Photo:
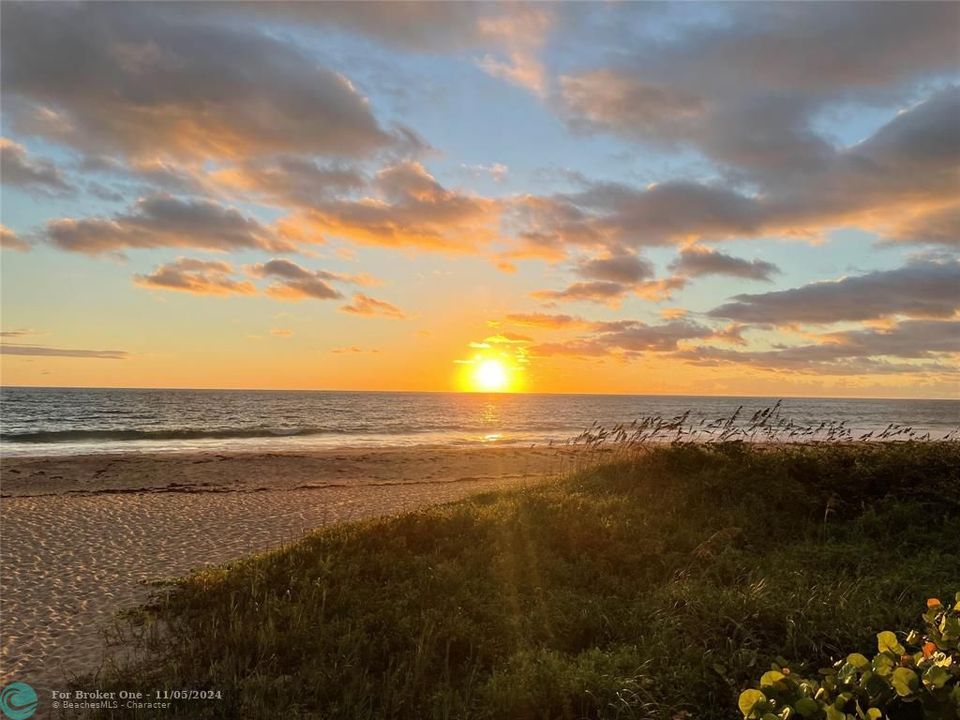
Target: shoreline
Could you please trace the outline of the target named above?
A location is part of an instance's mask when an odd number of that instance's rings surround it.
[[[125,492],[229,492],[304,489],[318,489],[324,487],[387,484],[429,484],[459,480],[523,475],[528,471],[540,472],[544,467],[567,470],[577,456],[583,456],[586,448],[562,445],[493,445],[473,446],[420,445],[270,450],[256,449],[237,451],[194,451],[97,453],[4,457],[0,466],[0,498],[92,495]],[[504,471],[505,462],[518,463],[511,474]],[[229,472],[243,462],[243,474]],[[177,482],[170,482],[169,474],[177,473]]]
[[[96,672],[106,657],[104,638],[118,612],[136,607],[149,599],[153,584],[280,547],[322,526],[385,516],[461,499],[473,494],[536,482],[571,471],[581,459],[563,448],[360,448],[282,453],[97,454],[4,459],[1,473],[4,540],[0,553],[0,582],[2,586],[0,680],[23,679],[38,689],[63,688],[75,674]]]

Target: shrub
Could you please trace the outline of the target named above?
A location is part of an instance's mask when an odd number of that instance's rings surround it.
[[[802,676],[776,664],[760,678],[759,689],[748,689],[739,696],[739,707],[746,719],[785,720],[802,717],[807,720],[897,720],[916,717],[955,720],[960,717],[960,593],[956,593],[956,603],[951,607],[943,605],[939,599],[931,598],[923,615],[925,632],[911,631],[901,639],[895,632],[884,631],[877,634],[878,653],[871,659],[859,653],[852,653],[829,668],[821,670],[817,679]]]

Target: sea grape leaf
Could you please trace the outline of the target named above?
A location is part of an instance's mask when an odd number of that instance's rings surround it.
[[[741,693],[739,697],[738,704],[740,710],[743,714],[745,718],[751,716],[757,708],[766,703],[766,696],[761,691],[753,689],[748,689]]]
[[[772,670],[764,673],[761,678],[760,682],[761,688],[773,687],[777,683],[785,678],[785,675],[781,672],[777,670]]]
[[[883,631],[877,634],[878,648],[879,652],[891,652],[898,656],[904,654],[904,649],[893,632],[889,631]]]
[[[891,682],[894,689],[900,697],[908,697],[916,692],[919,687],[920,683],[919,679],[914,671],[908,668],[900,667],[893,671]]]

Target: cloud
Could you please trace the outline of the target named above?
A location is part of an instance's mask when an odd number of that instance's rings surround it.
[[[61,219],[49,222],[45,229],[46,239],[60,249],[94,255],[120,252],[126,249],[166,247],[186,247],[225,251],[244,249],[258,249],[276,251],[290,251],[294,246],[257,220],[243,215],[236,210],[205,199],[182,199],[169,195],[155,195],[139,199],[129,212],[116,215],[111,218]]]
[[[705,325],[683,320],[673,320],[657,325],[651,325],[636,321],[624,321],[609,323],[596,323],[597,332],[564,342],[545,343],[532,346],[529,351],[535,355],[546,356],[561,355],[577,357],[596,357],[614,354],[638,355],[647,352],[661,352],[674,351],[682,341],[708,338],[715,334],[713,330]]]
[[[844,321],[862,321],[898,315],[922,318],[949,318],[960,308],[960,261],[937,262],[920,260],[894,270],[880,271],[829,281],[815,282],[798,288],[757,294],[734,295],[733,301],[709,311],[708,316],[752,323],[769,323],[780,325],[795,323],[823,324]]]
[[[766,350],[748,351],[698,347],[678,352],[675,356],[698,365],[713,366],[725,364],[737,364],[769,370],[839,375],[907,373],[927,372],[956,375],[959,369],[950,358],[960,352],[960,320],[906,320],[889,329],[865,329],[831,333],[820,336],[817,343]]]
[[[269,331],[271,335],[282,338],[291,338],[294,334],[293,330],[282,328],[273,328]]]
[[[25,337],[42,334],[29,329],[15,329],[17,330],[0,331],[0,338]]]
[[[593,280],[606,281],[620,283],[633,283],[654,277],[653,266],[647,261],[629,253],[621,253],[604,257],[581,260],[577,265],[576,271],[578,275]]]
[[[828,333],[815,337],[815,342],[797,346],[778,346],[768,350],[729,349],[710,346],[689,346],[691,342],[712,340],[731,345],[747,345],[741,334],[743,326],[732,324],[718,330],[697,322],[678,319],[659,324],[648,324],[638,321],[582,322],[590,329],[590,333],[565,341],[536,344],[528,348],[531,354],[538,357],[560,356],[588,358],[616,355],[629,358],[648,353],[654,353],[702,366],[741,365],[769,371],[815,373],[834,375],[929,373],[953,375],[960,374],[954,360],[960,352],[960,320],[905,320],[889,328],[866,328]],[[574,325],[561,323],[562,329]]]
[[[371,176],[356,166],[286,157],[238,164],[221,169],[212,175],[220,188],[291,210],[292,214],[277,223],[288,238],[306,242],[319,242],[329,235],[355,243],[391,247],[410,247],[449,252],[477,252],[482,245],[495,239],[502,202],[442,186],[418,160],[401,160],[388,163]]]
[[[509,173],[509,167],[500,163],[495,162],[490,164],[461,164],[461,169],[469,176],[475,177],[487,176],[497,183],[502,183],[507,180]]]
[[[956,189],[960,180],[960,132],[954,119],[960,111],[960,87],[947,87],[898,114],[863,142],[834,152],[814,171],[785,175],[771,191],[767,204],[772,223],[788,221],[800,225],[821,226],[827,224],[858,225],[886,235],[896,235],[901,224],[914,218],[918,212],[956,204]]]
[[[545,69],[534,53],[527,50],[510,51],[504,59],[499,59],[491,54],[486,55],[477,62],[478,67],[490,75],[504,80],[510,83],[529,90],[540,97],[546,94],[546,80]]]
[[[747,327],[737,323],[730,323],[723,328],[714,332],[709,338],[726,344],[743,346],[747,345],[747,340],[743,338],[742,333]]]
[[[607,304],[619,304],[630,290],[629,286],[621,283],[606,281],[591,281],[589,282],[576,282],[562,290],[540,290],[531,292],[531,296],[538,299],[548,301],[583,301]]]
[[[254,284],[246,280],[239,280],[234,277],[234,267],[226,262],[181,257],[175,261],[158,266],[151,274],[134,276],[134,282],[144,287],[155,289],[174,290],[206,295],[253,295],[259,292]],[[264,263],[250,265],[245,269],[252,278],[267,278],[275,281],[266,288],[266,295],[285,300],[318,299],[338,299],[344,296],[330,283],[344,283],[358,285],[370,285],[379,284],[377,280],[365,274],[352,275],[321,270],[310,270],[288,260],[275,258]]]
[[[134,283],[147,288],[180,291],[203,295],[254,294],[257,290],[251,282],[236,280],[230,276],[235,270],[229,263],[218,261],[208,261],[181,257],[174,261],[159,266],[150,274],[139,274],[134,276]]]
[[[832,333],[824,336],[838,354],[842,352],[865,356],[890,356],[904,358],[925,358],[935,354],[948,353],[960,353],[960,320],[904,320],[890,329],[869,329]]]
[[[813,116],[828,103],[837,101],[890,102],[920,80],[948,76],[955,71],[956,34],[960,13],[956,7],[933,4],[915,5],[888,2],[873,13],[859,6],[839,3],[824,7],[773,4],[718,7],[722,22],[694,22],[693,12],[677,24],[668,39],[626,38],[616,65],[572,72],[560,78],[559,102],[568,121],[577,128],[610,131],[649,143],[689,144],[721,163],[760,171],[814,162],[826,143],[812,129]]]
[[[528,3],[436,3],[398,2],[384,3],[375,13],[353,3],[271,2],[212,7],[214,12],[238,15],[255,14],[263,21],[286,22],[299,26],[308,23],[363,35],[390,46],[417,53],[460,52],[483,48],[488,51],[475,62],[485,72],[542,95],[546,85],[546,73],[538,57],[553,21],[553,9]],[[210,12],[210,6],[200,10]]]
[[[887,235],[888,240],[907,243],[944,245],[950,247],[960,249],[960,205],[954,205],[943,208],[938,208],[932,211],[920,213],[902,223]]]
[[[503,331],[495,335],[486,337],[484,342],[490,345],[504,345],[525,344],[533,341],[532,337],[525,335],[507,331]]]
[[[499,52],[487,53],[477,61],[477,66],[485,72],[531,92],[543,98],[547,91],[547,80],[546,71],[539,57],[554,19],[551,9],[544,5],[518,3],[505,12],[480,18],[478,28],[485,39],[501,45]]]
[[[347,192],[364,189],[370,180],[356,167],[340,164],[321,164],[312,159],[290,156],[279,156],[268,160],[260,159],[252,160],[219,170],[213,176],[222,187],[247,192],[262,199],[271,200],[284,205],[299,207],[309,207],[320,198],[330,199]]]
[[[509,222],[529,253],[549,257],[562,257],[569,247],[603,248],[613,251],[626,247],[657,246],[700,238],[719,239],[758,235],[763,227],[764,211],[758,201],[728,189],[689,182],[668,182],[641,189],[618,183],[588,183],[582,191],[545,197],[527,196],[517,199],[509,209]]]
[[[0,224],[0,249],[9,250],[13,250],[25,252],[31,249],[30,244],[19,236],[15,232]]]
[[[499,215],[499,205],[496,201],[445,188],[417,161],[405,161],[383,168],[373,179],[371,185],[374,195],[356,198],[319,199],[303,208],[302,221],[322,233],[342,237],[354,242],[392,247],[416,247],[440,251],[473,252],[495,237],[494,224]]]
[[[437,53],[475,47],[489,40],[488,33],[480,24],[484,17],[501,15],[508,16],[513,8],[487,3],[444,3],[394,2],[384,3],[373,13],[366,7],[347,2],[321,3],[287,2],[278,1],[266,3],[223,4],[211,3],[187,11],[191,16],[200,10],[217,15],[253,16],[257,22],[283,22],[298,26],[309,24],[334,28],[368,37],[391,46],[413,52]]]
[[[68,349],[34,345],[12,345],[4,343],[0,345],[0,354],[23,356],[83,358],[120,360],[128,358],[129,353],[125,351],[111,350],[100,350]]]
[[[521,238],[557,249],[558,243],[636,246],[777,235],[814,236],[837,226],[858,226],[893,239],[955,244],[956,224],[944,208],[955,205],[960,176],[960,89],[946,84],[956,79],[956,29],[960,23],[960,7],[926,3],[921,6],[887,2],[875,13],[853,4],[835,3],[825,8],[772,2],[761,6],[716,6],[720,22],[698,22],[696,13],[675,12],[669,36],[641,37],[647,23],[627,21],[629,11],[617,6],[597,11],[623,27],[606,31],[619,51],[609,53],[614,63],[569,71],[560,78],[552,104],[578,132],[606,132],[665,150],[694,150],[720,179],[714,183],[666,181],[643,190],[601,183],[587,184],[586,191],[542,199],[539,214],[522,223]],[[890,120],[862,142],[844,146],[821,129],[823,119],[866,107],[890,111]],[[929,226],[917,216],[929,213]]]
[[[861,378],[865,376],[934,374],[954,383],[957,374],[954,366],[935,363],[892,362],[888,360],[868,358],[855,358],[828,360],[814,360],[807,358],[793,358],[785,351],[760,351],[748,353],[716,348],[702,348],[678,353],[674,356],[700,367],[744,366],[756,371],[774,372],[780,374],[810,374],[816,376],[850,377]]]
[[[899,239],[909,232],[901,227],[905,219],[911,223],[919,210],[953,207],[960,178],[960,133],[954,120],[960,112],[960,88],[948,87],[897,115],[863,142],[848,148],[827,147],[780,164],[776,172],[751,176],[764,187],[764,192],[753,194],[714,184],[680,181],[657,183],[641,189],[622,184],[581,181],[582,191],[542,197],[528,196],[517,199],[510,208],[508,220],[522,247],[529,253],[561,258],[570,247],[596,247],[612,249],[765,236],[816,236],[826,228],[854,224]],[[941,224],[953,217],[933,216]]]
[[[351,354],[370,353],[375,354],[380,352],[380,350],[376,348],[363,348],[356,346],[346,346],[348,347],[332,348],[329,352],[333,354]]]
[[[0,167],[2,167],[2,180],[4,184],[12,186],[58,192],[67,192],[72,189],[56,165],[49,160],[32,158],[23,146],[5,138],[0,138]]]
[[[505,321],[518,326],[552,329],[559,329],[580,328],[590,326],[591,322],[580,317],[563,314],[535,313],[513,313],[505,316]]]
[[[268,287],[267,294],[277,298],[296,301],[308,298],[323,300],[332,299],[341,299],[343,295],[329,284],[332,281],[346,280],[347,276],[320,270],[312,271],[302,267],[292,261],[281,259],[274,259],[265,263],[253,265],[249,269],[250,274],[255,277],[276,279],[275,283]]]
[[[654,280],[644,280],[632,283],[625,283],[609,281],[596,281],[576,282],[561,290],[539,290],[529,293],[533,297],[550,303],[574,301],[582,301],[617,306],[630,294],[652,301],[662,301],[670,298],[673,292],[684,287],[686,280],[677,276]]]
[[[724,275],[770,282],[773,275],[781,272],[775,264],[757,259],[749,261],[703,247],[691,246],[682,250],[677,257],[669,266],[670,270],[683,276],[694,277],[709,275]]]
[[[403,319],[406,317],[402,310],[393,304],[380,300],[371,297],[362,293],[355,293],[351,303],[341,306],[340,310],[344,312],[368,317],[379,316],[397,319]]]
[[[616,306],[628,295],[633,294],[646,299],[659,301],[670,297],[672,292],[683,287],[686,282],[684,278],[677,276],[659,279],[654,278],[654,268],[649,261],[619,247],[616,239],[612,239],[613,247],[598,256],[581,258],[574,266],[574,273],[585,280],[575,282],[562,290],[538,290],[531,293],[532,297],[549,302],[584,301]],[[559,245],[566,241],[572,228],[568,225],[555,240],[547,240],[548,245]],[[581,214],[573,223],[580,223],[584,219]],[[591,238],[599,238],[602,234],[593,235],[591,230]]]
[[[581,130],[600,128],[666,141],[681,141],[692,136],[703,121],[707,111],[707,102],[697,95],[678,88],[650,83],[639,79],[632,72],[607,68],[601,68],[560,78],[561,98],[569,114],[568,119],[575,128]]]
[[[119,153],[132,158],[174,157],[193,162],[203,158],[232,158],[271,153],[296,153],[362,156],[390,145],[394,140],[378,125],[368,103],[345,76],[320,66],[293,43],[273,38],[256,26],[204,22],[196,16],[156,5],[114,5],[59,3],[21,4],[6,7],[2,32],[2,80],[13,127],[18,133],[40,135],[92,153]]]

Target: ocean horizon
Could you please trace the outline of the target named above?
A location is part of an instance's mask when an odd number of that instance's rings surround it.
[[[891,426],[902,431],[895,438],[941,439],[956,433],[960,423],[960,399],[827,398],[665,395],[628,395],[374,391],[1,387],[0,452],[8,456],[34,456],[129,452],[297,450],[349,447],[563,443],[595,427],[611,428],[654,416],[669,421],[687,415],[682,425],[691,430],[738,413],[732,424],[742,427],[756,414],[777,406],[777,421],[782,428],[841,428],[843,439],[854,439],[870,433],[879,434]]]

